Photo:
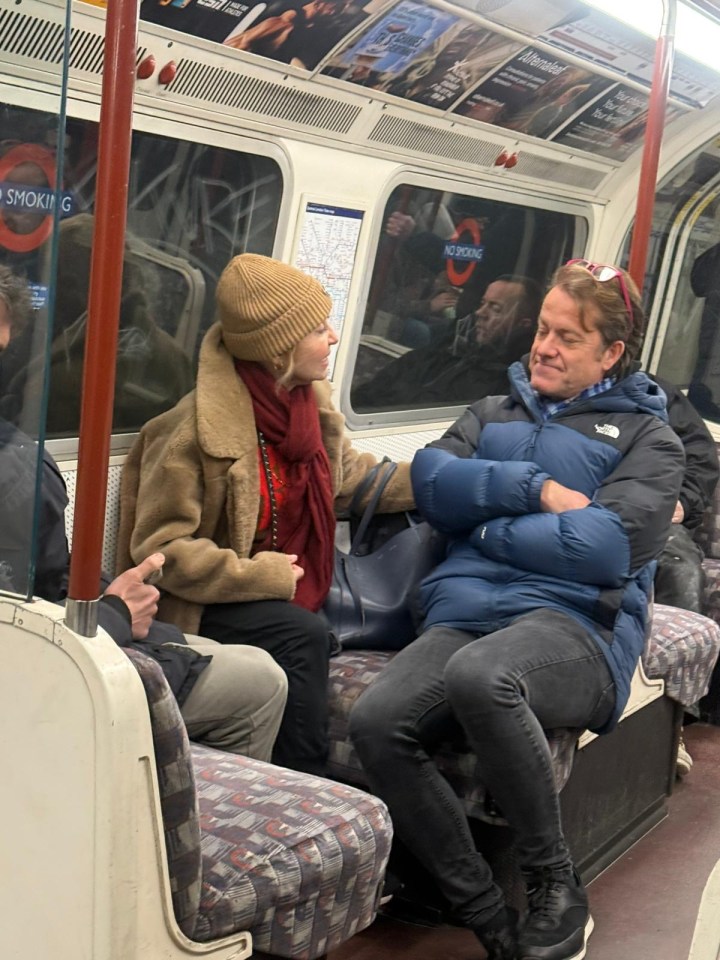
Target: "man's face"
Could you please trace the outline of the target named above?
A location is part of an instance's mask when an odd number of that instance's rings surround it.
[[[10,341],[11,335],[11,329],[10,312],[8,307],[4,300],[0,298],[0,353],[6,349]]]
[[[543,395],[555,399],[570,399],[586,388],[602,380],[624,352],[623,341],[617,341],[605,348],[601,335],[596,328],[596,318],[589,310],[585,309],[585,323],[590,329],[586,330],[581,323],[578,304],[560,287],[553,287],[547,295],[542,305],[536,334],[531,350],[529,367],[531,386]]]
[[[486,344],[506,335],[516,320],[516,307],[523,294],[523,287],[519,283],[504,281],[495,281],[488,286],[481,302],[475,313],[475,334],[476,342],[480,345]]]

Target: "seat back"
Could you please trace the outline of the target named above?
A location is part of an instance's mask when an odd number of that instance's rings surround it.
[[[0,815],[7,828],[0,832],[0,922],[4,959],[53,956],[53,960],[144,960],[148,957],[177,960],[195,955],[222,960],[241,960],[251,954],[251,936],[243,932],[209,944],[191,942],[174,918],[166,845],[172,843],[173,827],[164,832],[148,704],[137,670],[122,650],[101,630],[96,638],[82,638],[65,627],[63,608],[41,601],[26,603],[0,598],[0,722],[4,731]],[[160,770],[161,778],[178,784],[187,804],[189,786],[184,768],[185,744],[175,749],[178,771]],[[192,882],[182,896],[189,905],[182,924],[188,931],[196,892]],[[175,823],[176,832],[185,831],[185,824]]]

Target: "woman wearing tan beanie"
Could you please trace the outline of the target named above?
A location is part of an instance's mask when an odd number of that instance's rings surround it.
[[[261,255],[244,254],[233,259],[221,275],[216,293],[219,319],[206,334],[201,348],[196,389],[144,427],[126,462],[122,483],[119,561],[138,560],[160,550],[166,556],[159,616],[189,633],[200,633],[224,643],[246,643],[264,648],[286,671],[289,685],[287,706],[272,758],[277,764],[322,774],[327,752],[327,671],[330,643],[325,621],[317,614],[328,592],[332,575],[335,511],[347,506],[355,489],[376,462],[371,454],[357,454],[345,436],[343,416],[332,407],[327,377],[329,352],[338,339],[327,323],[332,303],[320,283],[292,267]],[[391,512],[412,507],[408,465],[401,464],[383,494],[381,509]]]

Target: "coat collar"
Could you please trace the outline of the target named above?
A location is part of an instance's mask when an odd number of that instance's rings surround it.
[[[251,396],[235,369],[233,358],[222,342],[220,322],[216,322],[208,331],[203,340],[200,352],[195,401],[198,440],[201,448],[210,456],[236,460],[249,455],[255,456],[257,448],[256,430]],[[313,384],[318,404],[322,431],[327,446],[328,434],[334,435],[335,443],[342,444],[344,418],[330,405],[331,388],[327,380]]]

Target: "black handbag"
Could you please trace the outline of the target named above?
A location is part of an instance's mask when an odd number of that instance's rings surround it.
[[[405,514],[407,527],[367,552],[366,543],[379,501],[386,486],[397,468],[396,464],[386,459],[373,469],[355,494],[353,504],[358,502],[377,476],[382,471],[373,495],[364,511],[347,554],[336,548],[332,583],[323,611],[333,633],[343,649],[398,650],[410,643],[415,637],[419,615],[416,596],[418,584],[440,561],[444,554],[444,541],[426,522],[419,521],[410,513]]]

